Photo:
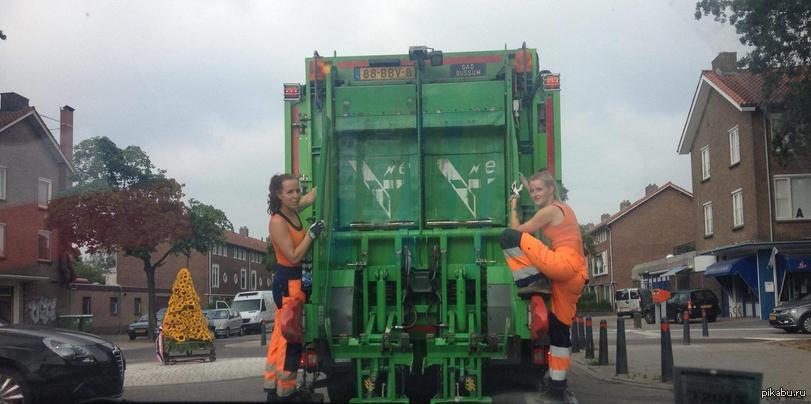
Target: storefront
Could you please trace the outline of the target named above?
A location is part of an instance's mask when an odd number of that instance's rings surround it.
[[[782,302],[798,300],[811,293],[811,256],[786,254],[777,254],[776,261],[779,272],[779,295]]]

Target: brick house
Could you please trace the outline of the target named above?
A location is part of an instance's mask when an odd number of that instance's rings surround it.
[[[645,196],[632,203],[626,200],[620,204],[620,210],[613,215],[603,214],[601,222],[592,227],[588,232],[595,240],[595,253],[587,257],[589,268],[589,282],[586,287],[592,293],[596,294],[599,301],[613,302],[614,290],[641,285],[632,279],[632,269],[639,264],[663,258],[671,254],[684,252],[692,248],[693,237],[693,197],[691,193],[673,183],[669,182],[660,187],[652,183],[645,188]]]
[[[46,227],[47,206],[53,194],[71,187],[73,134],[73,107],[63,106],[60,115],[60,142],[57,141],[39,113],[24,96],[11,92],[0,94],[0,322],[55,325],[58,315],[69,313],[66,285],[72,275],[65,262],[67,257],[56,248],[60,245],[59,234]]]
[[[811,205],[811,156],[799,155],[787,166],[779,165],[770,153],[773,127],[780,123],[779,103],[791,85],[790,80],[783,80],[768,99],[762,94],[763,76],[750,71],[736,69],[736,53],[723,51],[712,62],[712,70],[702,71],[678,147],[679,154],[690,154],[695,215],[694,232],[698,257],[706,258],[705,276],[717,279],[723,290],[721,300],[723,313],[732,317],[753,316],[764,319],[778,302],[792,300],[811,292],[811,273],[806,262],[811,263]]]
[[[239,233],[224,231],[225,244],[214,248],[207,254],[193,252],[188,258],[184,255],[170,255],[155,272],[156,292],[156,310],[168,306],[172,285],[180,268],[186,267],[190,270],[196,291],[203,307],[212,306],[215,301],[231,301],[237,292],[252,290],[270,290],[271,275],[262,263],[267,252],[267,245],[265,241],[249,237],[247,227],[241,227]],[[93,314],[93,332],[104,333],[121,333],[126,331],[127,325],[147,313],[148,299],[147,283],[142,261],[126,256],[119,252],[116,256],[116,266],[114,275],[108,278],[115,284],[102,285],[71,282],[71,307],[74,313]],[[157,259],[167,251],[169,245],[161,245],[153,255]]]

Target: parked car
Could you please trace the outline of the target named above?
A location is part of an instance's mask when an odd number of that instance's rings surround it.
[[[92,399],[119,398],[123,392],[123,382],[126,365],[124,357],[118,346],[93,334],[57,328],[9,325],[0,321],[0,393],[0,403],[33,403],[74,402]]]
[[[790,333],[801,331],[811,334],[811,293],[796,301],[784,303],[772,309],[769,318],[769,322],[772,327],[782,329]]]
[[[144,314],[137,322],[131,323],[128,327],[128,334],[130,340],[134,340],[137,336],[141,336],[148,337],[147,328],[148,330],[148,314]],[[156,321],[157,319],[156,329],[154,335],[158,335],[158,329],[160,328],[166,309],[167,308],[161,308],[156,314]]]
[[[628,315],[632,315],[635,313],[642,313],[642,309],[652,303],[652,298],[651,291],[647,289],[635,288],[630,288],[628,289],[620,289],[615,292],[616,312],[618,316]]]
[[[714,323],[720,313],[719,301],[715,293],[708,289],[690,289],[688,290],[682,290],[670,291],[671,295],[666,304],[666,316],[668,321],[683,322],[683,313],[688,312],[691,319],[701,318],[702,314],[702,309],[706,311],[707,320]],[[655,305],[652,303],[643,309],[643,314],[645,319],[648,324],[653,324],[655,321]]]
[[[242,319],[238,311],[234,309],[211,309],[203,311],[208,320],[209,328],[214,334],[216,338],[221,335],[226,338],[234,334],[243,335],[242,326]]]
[[[268,330],[272,330],[276,308],[271,291],[253,291],[249,292],[241,292],[236,294],[232,303],[232,308],[238,311],[242,318],[242,327],[245,332],[259,331],[261,323],[265,323]]]

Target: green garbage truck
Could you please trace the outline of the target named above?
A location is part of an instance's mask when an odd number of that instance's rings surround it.
[[[328,230],[317,240],[304,270],[311,271],[312,284],[305,307],[305,371],[325,373],[328,393],[332,402],[487,402],[491,371],[508,369],[539,382],[547,367],[548,339],[544,333],[545,307],[533,316],[528,296],[519,296],[501,250],[498,237],[508,224],[508,199],[521,174],[547,168],[560,182],[560,76],[539,68],[538,52],[524,45],[515,49],[450,53],[424,46],[410,46],[407,54],[321,57],[317,52],[305,60],[306,82],[284,84],[285,169],[299,178],[304,191],[318,186],[317,202],[301,214],[304,220],[324,219]],[[525,217],[534,211],[526,192],[520,201]]]

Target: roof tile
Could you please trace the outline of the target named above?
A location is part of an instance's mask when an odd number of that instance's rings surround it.
[[[18,111],[6,112],[0,112],[0,129],[10,124],[20,118],[28,114],[33,111],[34,111],[34,107],[29,106],[25,108]]]

